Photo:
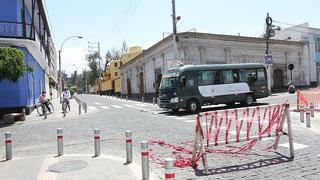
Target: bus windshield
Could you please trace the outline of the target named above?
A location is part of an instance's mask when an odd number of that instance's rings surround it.
[[[162,78],[159,89],[169,89],[167,88],[171,89],[176,87],[176,77],[164,77],[166,78]]]

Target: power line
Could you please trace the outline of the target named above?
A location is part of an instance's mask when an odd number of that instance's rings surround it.
[[[298,25],[288,23],[275,20],[273,20],[273,22],[286,25],[290,26],[294,26],[308,29],[310,27],[306,26]]]
[[[313,33],[309,32],[309,27],[307,26],[296,25],[288,23],[278,21],[274,20],[273,21],[273,22],[286,25],[298,27],[302,28],[306,28],[307,31],[303,31],[292,29],[289,27],[290,28],[285,28],[285,30],[296,32],[307,34],[316,35],[320,35],[320,33]]]
[[[121,31],[127,22],[130,18],[133,13],[137,7],[141,0],[134,0],[136,1],[132,1],[134,2],[129,4],[131,5],[127,7],[120,17],[121,19],[119,23],[115,22],[118,24],[118,27],[114,28],[115,29],[115,33],[113,34],[111,39],[110,40],[109,42],[108,40],[108,44],[111,44],[117,36]],[[128,13],[123,13],[126,12]]]

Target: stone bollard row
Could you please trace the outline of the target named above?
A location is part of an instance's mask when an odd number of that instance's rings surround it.
[[[12,158],[12,143],[11,136],[11,132],[5,132],[5,144],[6,156],[6,160],[11,160]]]
[[[311,115],[311,111],[310,113],[309,108],[306,112],[306,127],[310,128],[311,126],[310,117]]]
[[[84,112],[87,113],[87,103],[84,103]]]
[[[22,110],[22,121],[25,121],[26,119],[26,109],[24,107]]]
[[[153,97],[153,105],[157,104],[156,103],[156,97]]]
[[[127,163],[131,163],[132,161],[132,133],[131,131],[127,131],[125,132],[126,138],[126,159]]]
[[[62,128],[58,128],[57,131],[57,144],[58,150],[57,148],[58,156],[62,156],[63,154],[63,130]]]
[[[141,155],[142,171],[142,180],[149,180],[149,157],[148,142],[146,141],[141,141]]]
[[[165,180],[174,180],[175,176],[174,171],[173,173],[174,164],[174,160],[171,158],[166,158],[165,161]]]
[[[141,151],[142,173],[142,179],[144,180],[148,180],[149,178],[149,155],[148,142],[146,141],[141,141]],[[125,132],[126,140],[126,159],[127,163],[131,163],[132,161],[132,133],[131,131],[127,131]],[[174,161],[172,158],[169,158],[165,159],[165,179],[168,180],[174,180],[175,176],[173,171],[174,165]],[[5,144],[6,156],[6,160],[11,160],[12,158],[12,147],[11,132],[5,132]],[[64,154],[63,145],[63,129],[58,127],[57,132],[57,150],[58,156],[62,156]],[[94,129],[94,143],[95,157],[101,156],[100,155],[100,130],[98,129]]]
[[[100,130],[98,129],[94,129],[94,143],[95,157],[100,156]]]
[[[311,102],[310,101],[310,106],[309,106],[311,113],[311,117],[314,117],[315,103]]]

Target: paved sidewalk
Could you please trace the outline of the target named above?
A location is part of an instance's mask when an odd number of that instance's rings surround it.
[[[87,179],[102,180],[108,179],[117,180],[126,180],[141,179],[141,166],[134,162],[125,165],[125,159],[113,156],[102,155],[98,157],[93,157],[88,154],[70,154],[57,157],[52,155],[50,156],[39,156],[20,158],[15,158],[9,161],[2,161],[0,164],[0,169],[1,179],[9,180],[23,180],[27,179],[42,180],[68,180],[72,179],[81,180],[89,180]],[[150,179],[155,179],[151,177]]]

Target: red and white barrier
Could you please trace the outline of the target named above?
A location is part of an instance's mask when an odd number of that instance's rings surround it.
[[[314,110],[316,111],[320,111],[320,87],[318,87],[313,89],[300,91],[299,89],[297,92],[297,108],[298,112],[300,109],[299,105],[304,105],[306,107],[313,106]]]
[[[281,135],[287,135],[288,137],[290,149],[290,156],[294,158],[294,153],[292,137],[292,131],[289,107],[289,104],[284,103],[284,104],[264,106],[260,106],[247,108],[227,110],[220,111],[206,112],[198,115],[196,122],[195,135],[192,157],[192,166],[195,168],[198,161],[201,159],[206,174],[208,171],[207,164],[207,153],[217,153],[234,154],[245,151],[250,149],[260,140],[267,137],[276,137],[274,144],[270,148],[277,149],[278,143]],[[238,143],[240,142],[245,142],[247,143],[238,147],[232,146],[233,147],[227,146],[223,149],[211,148],[211,146],[228,145],[232,143]],[[283,127],[286,118],[287,122],[287,132],[284,132]]]

